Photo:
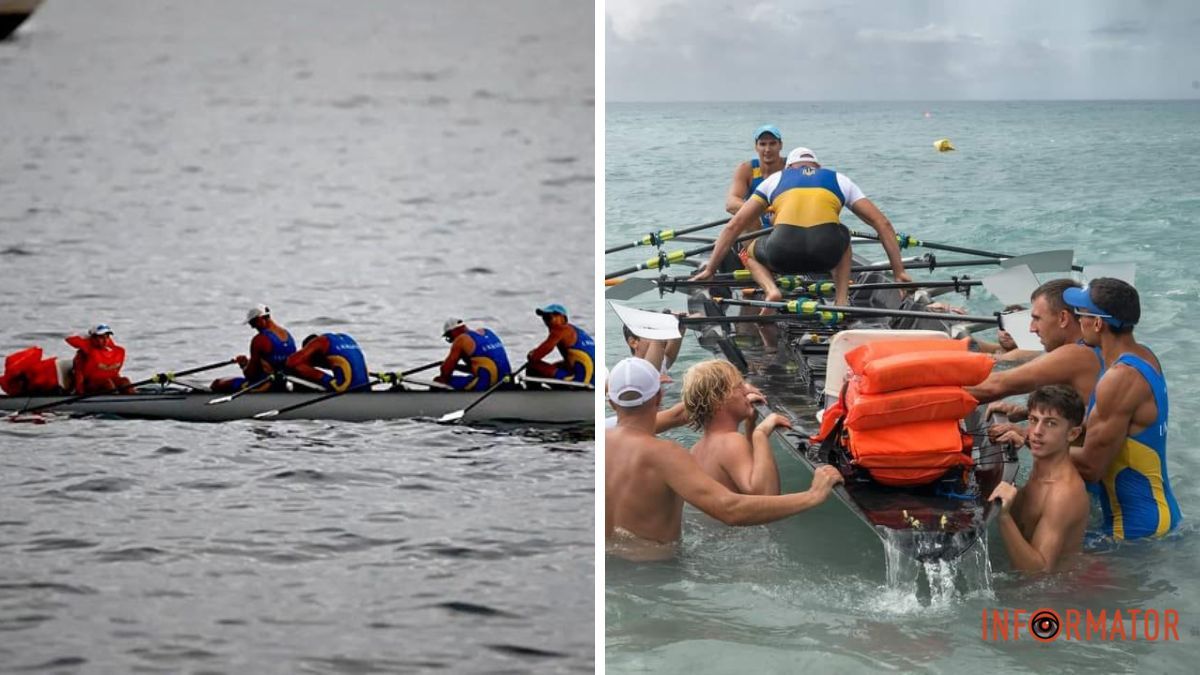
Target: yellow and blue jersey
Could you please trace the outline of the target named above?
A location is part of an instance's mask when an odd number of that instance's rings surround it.
[[[1118,453],[1109,466],[1096,491],[1103,513],[1103,526],[1105,533],[1117,540],[1165,535],[1176,527],[1183,517],[1169,483],[1166,455],[1166,440],[1168,416],[1168,401],[1165,377],[1141,357],[1128,353],[1120,356],[1114,364],[1124,364],[1137,370],[1148,383],[1153,393],[1158,414],[1156,420],[1140,433],[1126,437]]]
[[[744,198],[749,199],[766,177],[763,172],[759,158],[755,157],[750,160],[751,174],[751,178],[748,190]],[[763,228],[768,228],[772,226],[770,212],[765,212],[761,217],[761,223]]]
[[[818,167],[804,166],[796,168],[787,168],[763,181],[750,198],[758,200],[774,214],[774,224],[808,227],[830,223],[840,223],[840,211],[848,202],[846,191],[843,186],[850,188],[860,196],[855,185],[843,176],[832,170]]]
[[[594,384],[595,370],[595,347],[593,338],[584,330],[573,324],[569,324],[574,331],[575,335],[574,341],[563,349],[565,360],[565,367],[557,370],[554,378],[590,384]]]
[[[328,340],[329,347],[326,353],[326,359],[328,367],[332,372],[333,378],[332,386],[334,391],[345,391],[350,388],[355,387],[365,386],[369,380],[369,376],[365,358],[359,345],[351,336],[341,333],[327,333],[322,335]]]

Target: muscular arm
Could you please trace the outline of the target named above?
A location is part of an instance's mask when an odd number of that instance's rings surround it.
[[[745,202],[752,176],[752,169],[749,162],[742,162],[735,169],[732,181],[728,191],[725,206],[725,210],[732,215],[736,214]]]
[[[547,338],[526,356],[529,361],[537,361],[541,360],[560,344],[564,338],[569,327],[568,325],[564,324],[551,329]]]
[[[1126,437],[1131,431],[1130,426],[1139,404],[1150,394],[1145,380],[1132,369],[1118,365],[1108,371],[1096,386],[1096,403],[1087,421],[1087,433],[1083,446],[1070,448],[1072,462],[1085,480],[1094,482],[1103,478],[1109,466],[1120,450]]]
[[[849,207],[852,212],[876,231],[887,255],[895,275],[906,275],[895,230],[887,217],[869,199],[864,197],[853,202]]]
[[[706,269],[710,273],[715,272],[718,267],[731,248],[735,239],[743,233],[751,229],[757,224],[761,226],[761,217],[766,208],[761,198],[751,198],[746,201],[730,221],[722,230],[716,241]]]
[[[725,524],[738,526],[762,524],[775,521],[808,509],[823,502],[829,494],[829,488],[813,489],[803,492],[777,496],[738,495],[730,491],[706,474],[689,454],[679,444],[669,443],[662,451],[653,453],[656,468],[670,487],[686,501]]]
[[[267,363],[267,359],[273,350],[273,345],[267,336],[260,333],[253,338],[250,345],[250,352],[247,364],[244,370],[244,377],[252,383],[265,377],[273,372]]]
[[[780,494],[780,481],[777,467],[770,443],[768,432],[761,428],[756,427],[752,434],[753,442],[745,445],[744,437],[737,436],[740,447],[738,453],[728,455],[735,461],[725,467],[727,472],[743,494],[776,495]]]
[[[328,347],[328,340],[322,337],[312,341],[301,349],[288,357],[285,367],[288,371],[306,380],[324,384],[327,379],[332,380],[332,376],[311,365],[314,358],[326,356]]]
[[[1025,539],[1013,517],[1008,513],[1003,513],[1000,518],[1000,530],[1011,560],[1015,568],[1023,572],[1053,572],[1066,543],[1066,538],[1079,523],[1087,518],[1088,502],[1069,492],[1057,491],[1046,500],[1040,521],[1030,542]]]
[[[440,369],[439,378],[442,380],[449,380],[460,361],[465,362],[467,354],[474,350],[474,342],[467,333],[460,335],[452,342],[450,351],[442,363]]]
[[[1095,362],[1095,356],[1087,349],[1076,349],[1074,345],[1066,345],[1010,370],[992,372],[986,380],[978,385],[965,388],[968,393],[983,404],[1013,395],[1029,393],[1038,387],[1051,384],[1061,384],[1073,386],[1080,369],[1087,366],[1081,357],[1085,357]]]

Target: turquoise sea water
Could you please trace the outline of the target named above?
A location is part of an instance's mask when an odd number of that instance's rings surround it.
[[[900,230],[930,241],[1016,253],[1074,248],[1077,264],[1135,261],[1143,312],[1136,336],[1159,354],[1168,377],[1171,405],[1168,454],[1171,482],[1186,519],[1179,532],[1162,542],[1095,549],[1072,571],[1032,581],[1012,573],[995,530],[988,560],[964,561],[961,572],[977,581],[932,590],[908,578],[889,578],[885,549],[871,532],[837,502],[766,527],[726,528],[688,506],[681,554],[671,563],[638,564],[606,558],[606,664],[609,672],[753,669],[762,672],[985,669],[1003,672],[1180,672],[1200,639],[1200,493],[1199,354],[1196,335],[1200,285],[1194,269],[1200,260],[1200,102],[1115,102],[608,104],[606,126],[606,247],[667,227],[680,227],[722,218],[724,197],[735,164],[753,156],[752,130],[764,123],[777,124],[784,133],[784,150],[800,145],[812,148],[824,165],[849,174]],[[981,638],[981,614],[990,609],[1175,610],[1179,615],[1181,642],[1035,642],[1024,632],[1017,642],[989,642]],[[666,401],[676,402],[683,371],[709,355],[690,338],[684,345]],[[807,488],[807,474],[785,451],[776,449],[786,492]],[[626,355],[617,318],[606,309],[606,358],[609,365]],[[642,248],[606,256],[605,269],[612,270],[649,258],[654,249]],[[997,300],[980,292],[956,301],[976,313],[998,310]],[[683,308],[683,297],[650,293],[638,298],[637,306]],[[939,155],[931,144],[943,136],[952,139],[959,151]],[[916,273],[916,278],[946,278],[967,270]],[[920,570],[940,583],[951,570]],[[671,434],[687,446],[696,436],[684,430]],[[869,229],[847,212],[844,217],[852,229]],[[668,251],[701,245],[671,242]],[[863,251],[876,260],[883,256],[877,247]],[[668,274],[685,274],[691,268],[676,266]]]

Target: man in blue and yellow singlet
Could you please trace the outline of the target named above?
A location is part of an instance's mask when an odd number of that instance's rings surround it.
[[[902,261],[895,232],[890,222],[848,177],[835,171],[821,167],[812,151],[806,148],[796,148],[789,153],[784,170],[770,176],[759,185],[718,237],[707,267],[692,278],[698,280],[710,279],[738,235],[755,227],[768,209],[775,214],[771,234],[756,240],[748,247],[746,264],[754,279],[764,290],[767,300],[777,301],[783,298],[775,282],[774,275],[820,272],[831,272],[835,282],[835,304],[848,305],[851,252],[849,231],[840,221],[840,212],[844,206],[877,231],[891,264],[895,281],[911,281]]]
[[[443,322],[443,336],[451,345],[450,351],[444,360],[440,372],[435,381],[448,385],[457,390],[468,391],[483,391],[511,374],[510,364],[503,344],[500,339],[490,328],[472,330],[460,319],[454,318]],[[456,369],[470,374],[454,375]]]
[[[217,379],[210,385],[213,392],[234,392],[251,385],[256,385],[256,391],[286,391],[286,382],[274,380],[266,382],[262,382],[267,376],[284,371],[287,360],[296,350],[294,339],[287,330],[273,321],[268,306],[259,304],[248,311],[246,321],[257,333],[250,343],[249,356],[239,355],[236,359],[244,374],[240,377]]]
[[[1063,296],[1079,318],[1084,341],[1090,346],[1100,346],[1106,367],[1095,389],[1094,403],[1089,407],[1084,447],[1071,449],[1072,459],[1085,480],[1099,482],[1099,489],[1094,491],[1100,499],[1105,533],[1118,540],[1165,535],[1179,525],[1182,515],[1169,484],[1166,451],[1168,404],[1166,383],[1160,362],[1150,350],[1136,341],[1132,332],[1140,317],[1140,300],[1137,291],[1127,282],[1111,278],[1096,278],[1083,289],[1068,289]]]
[[[770,124],[759,127],[754,133],[756,157],[741,163],[736,167],[726,200],[726,211],[732,215],[736,214],[763,180],[784,168],[784,159],[781,153],[782,143],[781,131],[776,127]],[[762,227],[771,227],[770,213],[764,213],[761,217]]]
[[[548,337],[526,356],[528,363],[527,370],[528,374],[538,377],[594,384],[595,347],[592,337],[581,328],[569,322],[567,311],[561,304],[551,304],[535,310],[549,330]],[[557,348],[563,359],[552,364],[541,360]]]
[[[302,378],[319,384],[328,391],[344,392],[351,388],[360,389],[368,386],[369,376],[364,356],[357,342],[349,335],[342,333],[326,333],[319,335],[309,335],[304,340],[302,349],[287,358],[286,370]]]

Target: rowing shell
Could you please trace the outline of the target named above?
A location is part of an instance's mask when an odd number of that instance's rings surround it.
[[[77,415],[97,415],[145,419],[164,419],[194,422],[223,422],[253,418],[256,413],[278,410],[326,395],[322,393],[281,392],[248,394],[222,404],[207,405],[217,394],[206,392],[183,392],[168,391],[159,393],[140,392],[128,395],[102,395],[55,407],[52,411]],[[352,392],[273,417],[278,420],[313,419],[355,422],[409,418],[435,418],[467,407],[481,396],[480,392],[434,391],[382,391],[378,392]],[[514,422],[540,424],[578,424],[594,420],[594,390],[577,390],[506,390],[493,393],[466,414],[465,422]],[[55,396],[19,397],[2,396],[0,400],[0,411],[19,411],[53,403],[66,397]]]

